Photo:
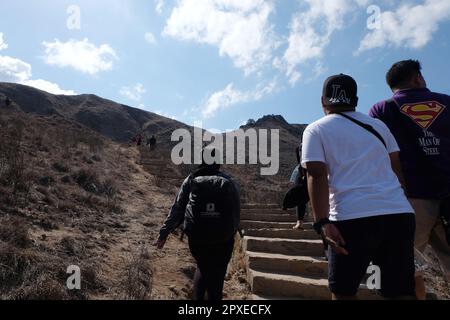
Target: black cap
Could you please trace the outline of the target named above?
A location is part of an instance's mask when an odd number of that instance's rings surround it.
[[[343,74],[339,74],[330,77],[325,81],[323,89],[323,94],[324,102],[325,106],[343,106],[356,107],[358,103],[357,90],[357,84],[355,80],[351,77]]]

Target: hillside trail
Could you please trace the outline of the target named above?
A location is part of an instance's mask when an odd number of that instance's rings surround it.
[[[153,244],[157,238],[159,229],[168,213],[174,198],[176,189],[165,186],[160,187],[159,178],[149,173],[140,164],[141,155],[137,148],[132,147],[127,150],[127,165],[129,169],[129,179],[122,188],[121,195],[124,200],[122,204],[124,213],[117,218],[121,232],[111,232],[109,240],[109,245],[102,260],[106,262],[102,270],[103,278],[116,279],[116,284],[111,284],[111,288],[123,286],[122,281],[132,265],[144,261],[145,266],[152,274],[152,281],[149,285],[152,289],[152,294],[145,298],[160,299],[170,299],[187,298],[188,292],[189,277],[178,269],[185,268],[193,273],[193,261],[186,252],[187,248],[180,246],[179,240],[172,236],[163,251],[157,251]],[[112,289],[108,298],[131,298],[116,296],[117,290]],[[139,259],[144,254],[144,260]]]
[[[159,230],[168,214],[178,191],[185,178],[177,167],[172,164],[166,153],[162,150],[152,150],[148,147],[139,147],[139,159],[137,172],[132,175],[133,184],[144,186],[143,194],[139,195],[134,203],[130,204],[129,211],[131,216],[130,225],[130,232],[136,236],[140,231],[145,239],[149,239],[150,251],[153,273],[153,288],[152,299],[192,299],[192,284],[196,268],[195,260],[191,256],[188,246],[186,236],[184,241],[180,240],[180,231],[169,237],[163,250],[157,250],[151,245],[158,238]],[[246,299],[250,293],[243,277],[237,273],[229,273],[226,279],[224,287],[224,299]],[[151,211],[146,209],[149,204],[148,199],[151,199]],[[136,244],[142,244],[139,238],[134,240]]]

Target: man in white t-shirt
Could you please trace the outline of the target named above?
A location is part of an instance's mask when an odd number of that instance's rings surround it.
[[[414,249],[415,215],[405,195],[400,181],[403,181],[399,157],[399,147],[386,125],[380,121],[355,111],[358,103],[357,85],[354,79],[349,76],[341,74],[327,79],[324,85],[322,103],[326,116],[307,127],[303,136],[302,166],[307,169],[309,191],[315,222],[314,228],[329,244],[328,254],[329,264],[329,286],[334,299],[350,299],[355,298],[360,284],[371,262],[381,269],[381,294],[387,298],[414,297]]]

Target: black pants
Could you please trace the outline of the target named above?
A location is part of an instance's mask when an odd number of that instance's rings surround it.
[[[222,300],[223,296],[224,279],[227,271],[227,267],[231,259],[234,247],[234,236],[230,241],[220,244],[213,244],[195,243],[190,240],[189,243],[190,250],[197,263],[197,269],[194,278],[194,296],[195,300],[204,300],[206,292],[209,300],[217,301]]]
[[[355,295],[371,261],[381,269],[381,293],[384,297],[391,298],[402,296],[415,296],[414,267],[414,250],[415,214],[409,213],[407,214],[399,214],[379,216],[343,221],[334,223],[339,230],[346,243],[345,247],[350,255],[338,255],[330,246],[328,250],[329,266],[329,282],[330,290],[335,294],[345,296],[351,296]]]
[[[306,202],[296,207],[297,220],[299,221],[303,221],[306,213],[306,210],[307,202]]]

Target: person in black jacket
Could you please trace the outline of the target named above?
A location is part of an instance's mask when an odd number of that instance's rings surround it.
[[[302,229],[306,212],[306,208],[309,201],[309,198],[307,194],[307,186],[306,175],[307,177],[306,169],[302,168],[301,164],[301,149],[302,145],[301,145],[295,149],[297,161],[298,164],[293,171],[290,179],[290,183],[295,186],[299,185],[304,184],[306,188],[306,193],[304,198],[296,208],[297,220],[297,224],[292,228],[297,230]]]
[[[150,150],[154,150],[156,146],[157,141],[155,135],[152,135],[152,137],[148,139],[147,144],[150,148]]]
[[[204,157],[205,151],[203,151],[203,162],[195,172],[187,177],[182,185],[170,212],[160,231],[159,237],[155,245],[159,249],[163,248],[169,235],[183,223],[184,232],[188,235],[190,251],[197,263],[197,268],[194,278],[194,299],[203,301],[207,292],[208,300],[222,300],[224,281],[228,265],[231,259],[234,247],[234,238],[239,226],[240,218],[240,203],[239,188],[230,177],[220,171],[220,164],[207,164]],[[221,216],[216,219],[207,219],[216,214]],[[223,188],[214,194],[213,187]],[[201,184],[206,185],[206,191],[202,188]],[[214,158],[215,151],[211,151]],[[202,217],[203,213],[208,217]]]

